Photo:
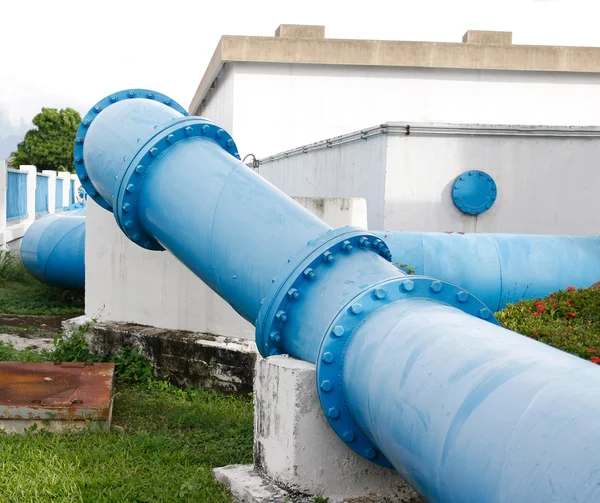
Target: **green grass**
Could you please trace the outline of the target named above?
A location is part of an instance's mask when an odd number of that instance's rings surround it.
[[[231,502],[229,494],[213,480],[211,473],[213,467],[236,463],[250,463],[252,459],[252,405],[250,400],[198,390],[186,392],[170,386],[121,386],[116,397],[113,424],[122,427],[109,433],[91,431],[60,435],[38,432],[21,436],[0,434],[0,502],[67,502]]]
[[[115,356],[117,372],[112,432],[87,431],[60,435],[39,431],[29,433],[24,436],[0,434],[0,501],[4,503],[95,502],[101,503],[156,502],[231,502],[229,494],[212,479],[211,470],[217,466],[252,462],[253,407],[250,398],[224,395],[202,390],[182,390],[165,382],[150,379],[147,365],[134,353],[129,351]],[[53,352],[17,351],[7,344],[0,344],[0,361],[37,361],[79,357],[84,360],[97,359],[82,346],[82,339],[76,334],[73,341],[57,339],[57,347]]]
[[[18,351],[12,345],[0,342],[0,361],[34,362],[43,361],[51,361],[51,353],[48,351],[44,351],[29,349]]]
[[[12,254],[5,252],[0,252],[0,313],[39,315],[73,315],[82,313],[84,306],[84,292],[71,291],[49,286],[40,282],[28,274],[21,262]]]

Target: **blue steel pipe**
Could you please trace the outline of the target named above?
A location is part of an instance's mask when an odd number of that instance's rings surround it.
[[[500,328],[488,308],[465,290],[443,281],[423,276],[407,276],[390,263],[391,252],[381,238],[356,228],[331,229],[240,162],[232,138],[223,130],[206,119],[185,117],[181,108],[166,97],[146,90],[129,90],[103,99],[86,115],[78,131],[75,148],[76,170],[89,196],[112,213],[127,237],[148,250],[168,249],[256,327],[257,346],[263,356],[285,353],[316,364],[319,395],[327,420],[346,445],[377,464],[395,467],[428,501],[473,502],[595,501],[599,485],[600,452],[593,447],[600,439],[595,419],[600,402],[600,374],[594,365]],[[531,433],[530,417],[538,421],[539,432]],[[576,428],[564,428],[569,420]]]
[[[83,290],[85,286],[85,206],[77,204],[69,207],[63,212],[43,217],[36,221],[28,228],[23,237],[20,252],[22,261],[27,271],[38,280],[47,284],[64,288]]]
[[[467,290],[481,300],[493,311],[501,310],[509,303],[546,296],[553,292],[572,286],[586,288],[600,280],[600,237],[595,236],[535,235],[518,234],[385,232],[377,231],[377,235],[386,241],[391,251],[394,264],[412,266],[416,275],[426,275],[453,283]]]

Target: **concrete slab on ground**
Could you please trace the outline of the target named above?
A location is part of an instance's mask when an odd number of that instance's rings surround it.
[[[52,338],[44,338],[40,337],[9,334],[0,334],[0,342],[11,345],[16,349],[20,351],[25,349],[44,350],[52,350],[54,346]]]

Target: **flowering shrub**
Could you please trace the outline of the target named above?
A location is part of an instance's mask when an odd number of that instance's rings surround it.
[[[514,304],[510,304],[496,315],[502,326],[600,365],[600,288],[578,289],[570,286],[565,290],[557,292],[543,299],[527,300]]]

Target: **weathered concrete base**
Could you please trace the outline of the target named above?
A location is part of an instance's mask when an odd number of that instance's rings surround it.
[[[284,356],[276,356],[257,360],[254,388],[255,392],[254,467],[236,465],[215,470],[215,476],[229,487],[237,500],[242,502],[285,501],[304,496],[328,498],[329,503],[349,502],[374,503],[392,502],[396,503],[421,501],[419,497],[394,470],[382,468],[357,455],[340,440],[330,427],[322,411],[316,388],[315,365]],[[282,488],[286,493],[282,497],[274,488]]]
[[[241,339],[183,331],[170,330],[134,324],[113,322],[94,322],[85,316],[63,321],[63,330],[68,336],[83,327],[91,352],[113,354],[124,348],[131,347],[138,349],[153,367],[157,376],[168,377],[171,382],[183,387],[200,387],[228,393],[248,393],[252,391],[253,370],[258,353],[254,342]]]
[[[232,465],[214,469],[212,473],[216,480],[228,489],[229,489],[234,500],[241,503],[286,503],[290,502],[299,503],[299,501],[295,499],[287,492],[277,486],[265,476],[255,471],[253,465]],[[304,496],[300,501],[307,500]]]

